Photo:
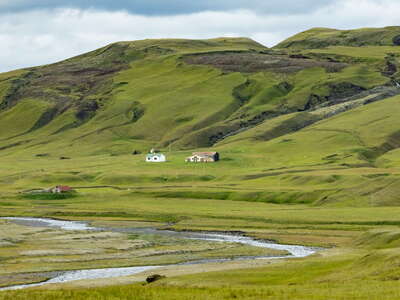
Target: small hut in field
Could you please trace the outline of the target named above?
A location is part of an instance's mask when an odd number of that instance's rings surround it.
[[[166,162],[166,156],[164,154],[160,153],[153,149],[151,149],[149,153],[146,156],[145,162]]]
[[[74,190],[71,188],[72,187],[59,185],[55,187],[51,189],[50,188],[50,192],[55,194],[66,193],[72,192]]]
[[[218,162],[220,157],[218,152],[193,152],[191,157],[186,158],[186,162],[199,163]]]

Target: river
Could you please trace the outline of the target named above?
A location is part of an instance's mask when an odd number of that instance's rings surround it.
[[[291,255],[268,257],[252,256],[242,257],[234,259],[230,258],[212,259],[208,259],[196,261],[190,261],[178,264],[171,265],[153,266],[126,267],[122,268],[110,268],[67,271],[61,271],[60,274],[46,281],[39,283],[18,285],[2,288],[0,288],[0,291],[21,289],[46,285],[48,284],[61,283],[87,279],[100,279],[127,276],[141,273],[145,271],[162,268],[168,266],[177,266],[191,264],[202,264],[212,262],[218,262],[249,259],[271,259],[294,258],[306,257],[315,253],[319,249],[303,246],[279,244],[271,241],[258,240],[239,234],[217,233],[193,232],[182,232],[167,230],[160,230],[152,228],[125,228],[103,227],[92,227],[86,222],[58,220],[53,219],[39,218],[5,217],[0,219],[4,219],[24,226],[56,228],[64,230],[85,231],[103,231],[126,232],[135,232],[145,234],[154,234],[167,235],[187,239],[191,239],[229,243],[238,243],[258,247],[280,250],[286,250]]]

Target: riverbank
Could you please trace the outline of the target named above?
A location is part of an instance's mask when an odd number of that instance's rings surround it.
[[[112,192],[107,200],[103,194],[86,195],[84,200],[77,198],[67,200],[26,202],[13,210],[19,215],[68,219],[81,222],[87,219],[92,227],[111,227],[124,230],[112,232],[96,231],[78,232],[49,228],[29,227],[0,220],[0,224],[13,224],[6,233],[13,238],[1,239],[0,256],[3,262],[1,272],[5,275],[48,271],[141,266],[146,265],[174,264],[193,259],[212,259],[222,257],[235,257],[249,255],[271,255],[271,250],[245,245],[176,239],[170,236],[158,237],[137,232],[122,232],[127,228],[140,228],[147,231],[149,227],[182,231],[243,232],[254,239],[273,240],[283,244],[301,244],[334,249],[321,252],[313,257],[269,262],[263,260],[243,261],[201,265],[202,273],[197,273],[199,266],[185,266],[165,271],[168,278],[142,288],[146,273],[124,277],[78,281],[62,284],[49,285],[26,290],[0,292],[0,298],[25,299],[90,299],[92,294],[100,293],[106,297],[116,295],[122,299],[126,294],[137,295],[136,299],[152,300],[156,298],[180,300],[195,299],[215,299],[216,295],[221,298],[233,299],[230,294],[239,295],[241,299],[310,299],[310,293],[316,299],[327,300],[333,292],[345,299],[365,299],[382,300],[377,296],[393,290],[398,283],[394,276],[398,270],[394,267],[398,259],[398,221],[399,209],[390,207],[356,208],[313,207],[302,205],[279,205],[228,201],[189,199],[185,200],[141,198],[133,198]],[[31,278],[23,282],[12,282],[11,284],[29,283],[35,281]],[[3,216],[12,209],[7,208],[0,211]],[[106,284],[118,287],[102,287]]]
[[[325,251],[324,255],[286,261],[275,261],[271,263],[247,267],[238,262],[232,265],[232,269],[226,269],[214,270],[206,265],[203,273],[192,274],[182,268],[182,273],[178,273],[163,271],[161,275],[167,275],[167,278],[152,284],[143,284],[144,276],[135,276],[115,278],[111,280],[78,281],[60,285],[50,285],[32,289],[13,291],[5,291],[0,293],[0,299],[7,299],[26,300],[30,299],[51,300],[66,300],[124,299],[147,300],[161,299],[166,300],[206,300],[223,299],[232,300],[236,299],[247,300],[285,300],[289,299],[308,300],[344,299],[349,300],[387,300],[400,299],[400,294],[397,280],[386,275],[396,273],[396,266],[385,265],[384,261],[389,258],[380,251],[371,256],[367,251],[350,249],[337,249]],[[392,260],[397,263],[396,259]]]
[[[30,229],[35,228],[42,228],[57,229],[65,231],[78,232],[90,232],[90,234],[107,233],[141,234],[146,238],[153,236],[170,238],[177,240],[194,241],[202,241],[206,243],[235,244],[250,246],[250,247],[267,249],[270,253],[256,256],[252,255],[251,251],[245,255],[233,256],[233,255],[225,257],[220,254],[221,257],[197,259],[199,260],[188,259],[177,264],[165,264],[161,266],[153,266],[155,265],[133,267],[93,269],[68,271],[58,271],[61,273],[44,282],[34,283],[5,287],[0,290],[17,289],[42,286],[47,284],[62,283],[72,281],[91,279],[101,279],[127,276],[143,272],[149,270],[159,269],[164,267],[176,269],[181,266],[186,265],[190,265],[197,266],[210,263],[233,262],[239,260],[248,261],[258,259],[271,259],[297,257],[305,257],[314,254],[317,249],[300,246],[278,244],[270,241],[255,240],[250,237],[239,235],[217,233],[191,232],[186,231],[176,232],[168,230],[159,230],[152,228],[125,228],[97,227],[91,226],[86,222],[82,222],[50,219],[42,218],[5,217],[0,219],[7,222],[4,226],[8,227],[10,222],[17,226],[23,226]],[[39,254],[44,256],[49,254],[49,250],[45,251],[42,250]],[[162,256],[163,253],[153,254],[153,256]],[[286,251],[290,255],[285,255]],[[24,255],[28,255],[25,251]]]

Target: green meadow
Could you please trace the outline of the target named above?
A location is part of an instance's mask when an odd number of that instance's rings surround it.
[[[0,74],[0,217],[18,216],[90,221],[94,226],[147,227],[184,231],[239,232],[255,238],[287,244],[313,246],[322,249],[310,257],[269,261],[247,260],[160,270],[166,278],[151,284],[143,284],[147,274],[109,280],[96,280],[45,286],[25,290],[0,292],[0,299],[327,299],[399,299],[400,197],[400,90],[397,86],[400,49],[395,43],[398,27],[349,31],[316,28],[300,34],[270,49],[246,38],[201,40],[150,40],[118,43],[55,64]],[[56,271],[97,268],[171,264],[195,260],[288,254],[281,251],[234,244],[220,244],[120,232],[67,232],[56,229],[24,226],[0,219],[0,286],[38,282],[51,278]],[[184,161],[193,151],[218,151],[222,159],[216,163],[192,164]],[[77,192],[71,195],[29,194],[29,190],[49,188],[58,185],[69,185]],[[166,163],[145,163],[145,154],[155,147],[167,156]]]

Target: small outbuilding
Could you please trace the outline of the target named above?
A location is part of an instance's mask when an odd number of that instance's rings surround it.
[[[166,156],[164,154],[156,152],[153,148],[146,156],[146,162],[166,162]]]
[[[186,158],[186,162],[194,162],[192,163],[203,162],[205,163],[210,162],[215,162],[219,161],[220,157],[219,153],[217,152],[193,152],[191,157]]]
[[[71,187],[67,186],[63,186],[59,185],[55,187],[51,189],[50,188],[50,192],[55,194],[64,193],[68,193],[73,191]]]

